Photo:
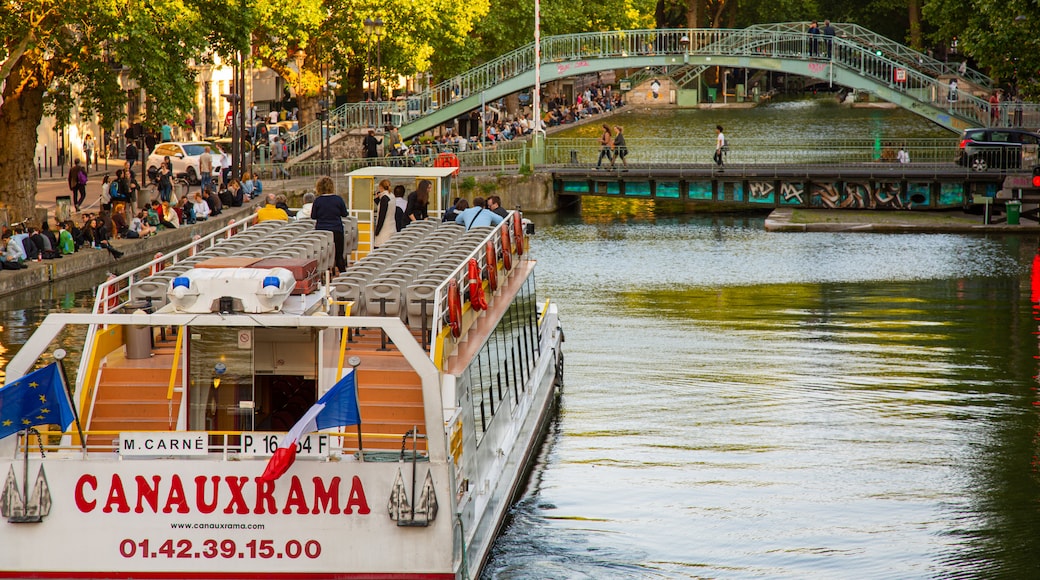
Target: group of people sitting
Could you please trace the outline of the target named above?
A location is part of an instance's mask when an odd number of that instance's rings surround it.
[[[57,259],[86,247],[105,249],[116,259],[121,258],[124,254],[110,245],[112,222],[108,211],[98,215],[86,214],[80,226],[71,220],[59,222],[57,231],[52,230],[47,222],[43,222],[39,227],[19,225],[9,228],[5,226],[0,234],[2,254],[0,254],[0,269],[16,270],[26,268],[27,262],[44,260]]]
[[[624,105],[621,94],[612,92],[610,86],[600,87],[594,84],[587,87],[585,91],[577,96],[573,104],[568,105],[562,97],[557,96],[549,100],[546,105],[547,110],[542,118],[545,125],[551,127],[575,122],[582,119],[618,108]]]

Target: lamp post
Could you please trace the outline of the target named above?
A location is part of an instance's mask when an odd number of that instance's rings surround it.
[[[376,41],[377,56],[376,73],[376,102],[381,101],[381,37],[384,33],[384,23],[381,17],[377,17],[373,20],[371,17],[367,17],[364,22],[364,30],[369,38],[375,35]],[[371,65],[369,56],[369,67]]]

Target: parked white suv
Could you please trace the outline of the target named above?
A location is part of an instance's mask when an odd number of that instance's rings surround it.
[[[210,147],[212,164],[215,172],[219,162],[222,152],[218,144],[202,141],[195,142],[166,142],[157,144],[146,162],[147,169],[150,176],[156,172],[166,156],[170,157],[173,172],[175,176],[184,175],[190,184],[200,184],[199,160],[204,153],[206,147]]]

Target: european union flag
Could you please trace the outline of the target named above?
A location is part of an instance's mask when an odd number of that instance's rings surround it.
[[[52,363],[0,388],[0,439],[32,426],[50,424],[57,424],[64,430],[74,421],[74,415],[63,378],[57,363]]]

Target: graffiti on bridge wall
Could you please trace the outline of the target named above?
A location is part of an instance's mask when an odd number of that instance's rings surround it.
[[[914,205],[927,207],[930,196],[926,184],[915,184],[904,193],[901,182],[850,182],[812,183],[810,207],[819,207],[831,209],[911,209]]]

